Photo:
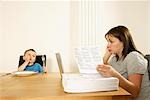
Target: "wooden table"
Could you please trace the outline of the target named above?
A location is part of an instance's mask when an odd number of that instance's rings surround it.
[[[54,73],[52,74],[38,74],[30,76],[23,77],[13,76],[12,75],[2,76],[0,78],[0,100],[131,100],[131,96],[128,92],[121,88],[117,91],[101,92],[89,93],[73,94],[65,93],[61,84],[61,80],[59,76],[59,74]]]

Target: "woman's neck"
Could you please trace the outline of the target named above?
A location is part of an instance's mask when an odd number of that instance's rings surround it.
[[[118,53],[117,52],[118,60],[121,60],[123,57],[122,52]]]

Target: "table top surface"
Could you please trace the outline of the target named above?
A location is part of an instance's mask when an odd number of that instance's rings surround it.
[[[0,98],[7,98],[12,97],[16,98],[23,97],[29,98],[36,97],[56,97],[63,97],[70,96],[68,97],[77,96],[81,96],[83,97],[88,96],[86,97],[93,96],[119,96],[124,95],[128,96],[131,94],[129,93],[123,89],[119,87],[119,90],[115,91],[110,91],[87,93],[75,93],[77,94],[66,93],[63,91],[63,87],[62,87],[60,75],[57,73],[52,73],[50,74],[39,74],[28,76],[23,77],[19,76],[14,76],[10,75],[2,76],[0,78]]]

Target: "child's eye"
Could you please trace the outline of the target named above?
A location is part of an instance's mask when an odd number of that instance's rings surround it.
[[[33,57],[36,57],[34,54]]]

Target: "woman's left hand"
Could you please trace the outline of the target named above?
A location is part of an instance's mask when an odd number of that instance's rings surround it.
[[[112,66],[108,65],[104,65],[106,64],[102,65],[98,65],[97,68],[96,68],[99,73],[106,77],[115,77],[119,74]]]

